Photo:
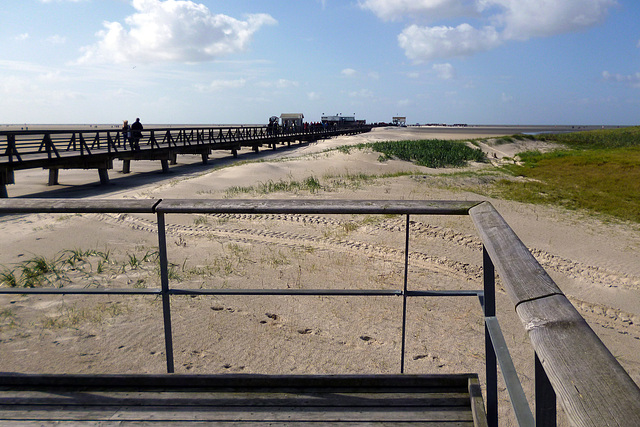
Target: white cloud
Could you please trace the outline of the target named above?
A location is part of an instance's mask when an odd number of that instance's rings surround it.
[[[455,75],[455,70],[453,66],[449,63],[444,63],[440,64],[434,64],[432,67],[439,79],[447,80],[454,79],[456,74]]]
[[[346,68],[341,71],[341,74],[345,76],[350,77],[355,76],[357,73],[358,72],[354,69],[350,68]]]
[[[204,92],[212,92],[221,90],[226,89],[232,89],[244,87],[246,84],[246,79],[236,79],[234,80],[213,80],[210,84],[206,85],[197,85],[196,87],[199,91]]]
[[[317,92],[310,92],[306,94],[308,95],[307,96],[310,101],[314,101],[319,100],[322,98],[321,94]]]
[[[473,14],[475,9],[473,6],[474,1],[464,0],[359,0],[359,7],[370,10],[383,20],[397,20],[407,16],[420,15],[431,20],[455,16]]]
[[[358,91],[351,91],[348,93],[349,97],[354,98],[373,98],[373,95],[374,96],[372,91],[367,89],[362,89]]]
[[[285,79],[279,79],[274,81],[263,81],[256,83],[256,86],[263,88],[271,89],[275,88],[280,89],[284,89],[294,87],[299,87],[299,82]]]
[[[512,100],[513,102],[513,96],[507,94],[503,92],[501,95],[501,99],[503,103],[510,103]]]
[[[29,34],[27,33],[23,33],[16,36],[14,36],[14,40],[19,41],[23,41],[28,39],[29,38]]]
[[[560,1],[540,0],[486,0],[490,3],[503,7],[504,11],[493,18],[504,25],[503,38],[511,40],[523,40],[533,37],[543,37],[582,30],[601,23],[607,15],[607,10],[616,3],[612,0],[564,0]]]
[[[283,89],[291,87],[297,87],[299,86],[299,82],[285,79],[279,79],[276,84],[277,88]]]
[[[611,81],[621,83],[625,83],[635,88],[640,88],[640,71],[630,75],[614,74],[607,71],[603,71],[602,76],[605,81]]]
[[[360,0],[359,4],[361,8],[370,10],[383,20],[391,20],[403,18],[418,20],[435,20],[447,17],[462,19],[472,16],[481,24],[475,27],[465,23],[455,26],[422,26],[415,24],[407,26],[398,37],[399,43],[409,58],[418,61],[426,61],[435,59],[469,55],[495,48],[508,41],[550,36],[583,30],[601,23],[607,17],[608,9],[617,4],[615,0]]]
[[[407,57],[417,61],[427,61],[439,58],[466,56],[482,51],[488,50],[499,46],[502,42],[499,35],[493,27],[486,27],[481,30],[476,29],[467,24],[462,24],[456,27],[421,27],[414,25],[407,27],[398,37],[400,47],[404,49]]]
[[[62,44],[66,43],[66,37],[58,35],[54,35],[47,38],[47,42],[51,44],[56,44],[54,45]]]
[[[225,55],[245,50],[250,42],[254,33],[265,25],[275,24],[277,21],[268,14],[258,14],[248,15],[244,21],[220,14],[213,14],[205,5],[183,0],[132,0],[132,5],[138,12],[124,19],[129,29],[118,22],[103,22],[104,29],[97,33],[99,40],[96,44],[82,48],[84,54],[77,62],[82,63],[115,63],[196,62],[210,61]]]

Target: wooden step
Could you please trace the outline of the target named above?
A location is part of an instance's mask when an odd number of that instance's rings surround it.
[[[435,375],[325,375],[321,376],[225,375],[36,375],[2,374],[0,378],[0,424],[11,423],[111,423],[189,423],[193,422],[253,424],[290,424],[311,423],[337,424],[344,423],[392,425],[410,423],[425,423],[435,425],[486,426],[486,418],[477,374]]]

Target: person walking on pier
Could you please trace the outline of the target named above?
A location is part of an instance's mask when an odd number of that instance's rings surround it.
[[[142,138],[142,134],[143,126],[141,123],[139,118],[136,118],[136,120],[131,126],[132,135],[131,144],[131,148],[136,150],[140,150],[139,143],[140,139]]]
[[[129,124],[128,125],[128,120],[124,120],[123,123],[122,130],[122,134],[123,146],[126,147],[128,140],[130,137],[130,132],[131,132]]]

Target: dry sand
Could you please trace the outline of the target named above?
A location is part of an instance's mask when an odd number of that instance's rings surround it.
[[[313,175],[324,187],[319,192],[234,193],[233,197],[251,198],[430,199],[490,200],[634,379],[640,384],[640,234],[637,225],[606,222],[576,212],[491,199],[467,191],[468,187],[482,185],[486,178],[441,176],[453,170],[434,170],[395,160],[379,163],[377,153],[354,150],[347,154],[327,148],[375,140],[461,137],[457,135],[402,127],[255,154],[247,150],[235,161],[222,152],[204,167],[196,156],[181,156],[169,175],[161,175],[157,162],[132,163],[133,174],[126,177],[113,170],[108,188],[97,186],[97,173],[90,171],[61,171],[59,189],[46,187],[46,174],[41,171],[17,171],[15,186],[9,186],[10,195],[129,198],[225,198],[230,187],[257,187],[258,183],[301,181]],[[176,371],[183,373],[398,373],[400,364],[401,299],[396,297],[176,297],[172,301]],[[167,218],[169,261],[174,264],[172,285],[184,287],[273,288],[402,288],[404,219],[397,217],[261,215],[174,215]],[[165,368],[161,305],[156,297],[59,297],[4,295],[0,297],[0,370],[13,372],[80,373],[162,373]],[[89,263],[67,266],[62,279],[65,286],[158,287],[159,280],[152,254],[157,248],[155,217],[142,215],[58,215],[40,214],[0,218],[0,264],[11,267],[39,255],[51,260],[67,250],[95,250],[109,255],[88,257]],[[478,372],[484,378],[483,327],[479,302],[473,298],[414,298],[409,303],[406,373]],[[412,217],[410,289],[481,289],[481,244],[469,217]],[[497,295],[499,319],[526,392],[531,397],[533,386],[533,355],[526,333],[503,290]],[[489,143],[481,145],[496,162],[511,160],[519,151],[532,148],[530,143],[498,145]],[[501,387],[500,406],[508,426],[513,420],[506,392]],[[379,175],[412,170],[419,175],[369,179],[360,174]],[[489,165],[473,164],[464,170],[478,170]],[[470,131],[464,138],[490,134]]]

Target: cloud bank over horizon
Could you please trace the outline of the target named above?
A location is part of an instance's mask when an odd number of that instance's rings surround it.
[[[398,36],[398,43],[410,60],[421,62],[467,56],[496,48],[507,42],[514,41],[524,41],[532,38],[545,37],[585,30],[603,22],[607,15],[609,9],[617,4],[615,0],[564,0],[560,1],[520,0],[360,0],[359,4],[361,8],[372,12],[383,21],[411,20],[416,22],[406,26]],[[456,26],[431,26],[422,24],[452,18],[482,24],[475,26],[466,21]]]

